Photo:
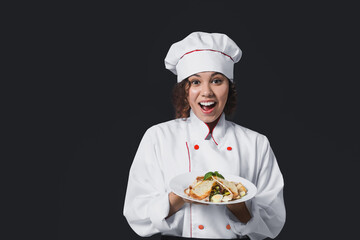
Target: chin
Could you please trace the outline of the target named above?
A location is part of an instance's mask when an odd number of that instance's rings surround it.
[[[204,116],[199,120],[201,120],[206,123],[211,123],[215,121],[216,121],[216,119],[220,116]]]
[[[214,109],[214,111],[208,114],[204,113],[201,109],[195,109],[197,110],[193,110],[195,114],[199,119],[205,123],[211,123],[215,121],[220,117],[222,112],[219,113],[218,109]]]

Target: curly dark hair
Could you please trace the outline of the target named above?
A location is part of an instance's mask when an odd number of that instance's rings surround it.
[[[175,110],[175,118],[185,118],[189,117],[190,113],[190,106],[187,100],[188,93],[190,86],[190,82],[187,78],[182,81],[174,86],[172,93],[172,102],[174,106]],[[228,98],[224,108],[224,112],[227,116],[231,114],[236,110],[237,94],[234,82],[229,81],[229,85]]]

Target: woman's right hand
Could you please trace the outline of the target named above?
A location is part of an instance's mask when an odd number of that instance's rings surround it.
[[[169,202],[170,206],[169,213],[167,217],[167,218],[171,216],[179,210],[181,209],[181,208],[185,203],[185,199],[184,199],[172,192],[170,192],[168,196],[169,198]]]
[[[179,210],[180,210],[182,206],[186,203],[190,203],[206,205],[206,204],[201,203],[192,201],[187,199],[185,199],[179,196],[172,192],[170,192],[168,196],[169,196],[170,209],[167,218],[171,216]]]

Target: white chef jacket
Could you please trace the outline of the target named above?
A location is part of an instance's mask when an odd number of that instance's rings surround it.
[[[247,234],[252,239],[274,238],[279,234],[285,222],[285,208],[283,198],[283,178],[274,155],[267,138],[263,135],[226,120],[223,113],[211,135],[207,125],[203,122],[191,111],[189,118],[173,120],[153,126],[146,131],[137,151],[130,170],[123,213],[132,229],[140,236],[149,236],[158,233],[177,236],[197,238],[214,238],[225,239],[238,238]],[[249,180],[257,186],[258,192],[254,198],[245,202],[252,216],[251,220],[245,224],[240,222],[224,205],[202,205],[194,203],[185,203],[181,209],[170,217],[166,218],[169,212],[169,202],[168,195],[171,191],[169,187],[169,181],[175,176],[182,173],[193,171],[214,171],[243,177]]]

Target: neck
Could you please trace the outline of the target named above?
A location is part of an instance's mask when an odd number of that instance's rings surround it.
[[[217,124],[221,116],[221,114],[216,120],[210,123],[206,123],[210,130],[210,134],[211,132],[212,134],[213,130]]]

